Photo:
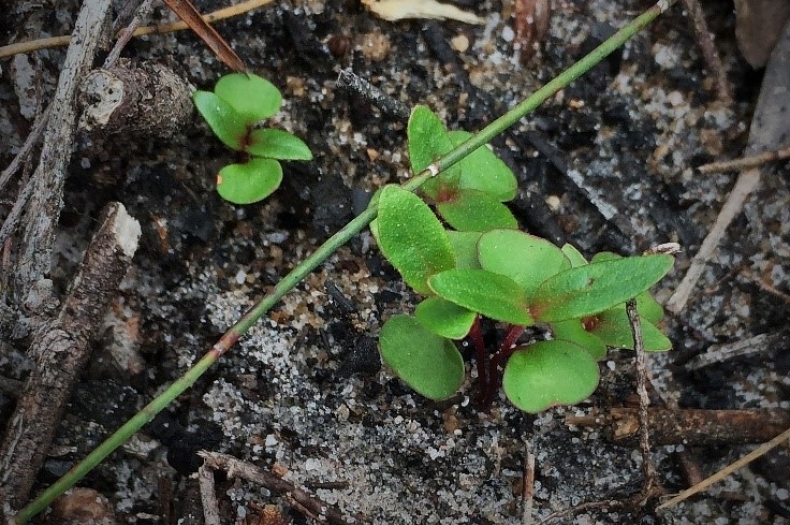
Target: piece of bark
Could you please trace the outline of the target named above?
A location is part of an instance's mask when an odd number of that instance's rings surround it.
[[[99,132],[114,135],[130,134],[157,137],[169,137],[183,127],[192,114],[191,89],[190,85],[169,68],[155,63],[142,63],[136,67],[131,61],[121,59],[115,67],[92,70],[83,81],[78,101],[83,110],[79,120],[79,128],[88,132]]]
[[[105,209],[99,230],[94,235],[81,263],[63,306],[58,315],[32,343],[29,353],[35,361],[35,366],[25,383],[25,388],[10,419],[0,451],[0,501],[17,507],[25,502],[39,469],[43,463],[73,388],[90,355],[90,342],[96,338],[105,312],[132,260],[141,231],[139,223],[129,215],[120,203],[112,203]]]
[[[33,284],[42,279],[49,273],[53,259],[52,251],[58,222],[63,204],[62,194],[68,166],[70,162],[77,120],[75,102],[78,85],[90,68],[105,29],[108,25],[111,4],[110,0],[84,2],[76,21],[72,42],[68,50],[53,101],[53,108],[44,137],[39,164],[30,180],[32,191],[23,193],[31,197],[21,221],[22,237],[15,257],[17,262],[14,273],[14,294],[17,299],[25,297]]]
[[[790,424],[790,411],[778,409],[739,410],[667,409],[661,408],[649,408],[648,418],[652,441],[659,445],[675,445],[680,444],[693,446],[710,445],[759,443],[767,441],[782,433]],[[602,426],[611,428],[611,438],[614,442],[635,439],[639,431],[638,409],[626,408],[612,408],[605,413],[579,418],[566,418],[566,423],[582,426]]]

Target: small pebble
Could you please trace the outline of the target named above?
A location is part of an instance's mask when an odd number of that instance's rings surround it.
[[[452,38],[450,43],[453,49],[457,51],[462,53],[467,51],[469,47],[469,39],[465,35],[461,34]]]

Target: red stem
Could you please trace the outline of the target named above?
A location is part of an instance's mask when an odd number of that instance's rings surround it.
[[[485,392],[487,388],[486,359],[485,348],[480,320],[480,316],[477,316],[468,334],[475,348],[476,362],[478,373],[478,377],[481,392]]]
[[[526,327],[517,325],[510,325],[503,341],[499,349],[491,358],[488,372],[489,376],[485,397],[488,402],[492,400],[499,385],[500,379],[499,366],[508,358],[512,355],[516,342],[526,329]]]

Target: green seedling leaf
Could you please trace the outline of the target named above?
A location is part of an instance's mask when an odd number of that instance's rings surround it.
[[[423,171],[433,162],[453,149],[453,144],[442,122],[427,106],[417,105],[412,112],[407,126],[408,148],[410,161],[413,173],[417,174]],[[428,181],[421,187],[421,191],[433,199],[437,199],[445,187],[453,188],[457,187],[460,171],[460,167],[456,164],[438,176]]]
[[[217,190],[222,198],[236,204],[249,204],[263,200],[278,188],[282,180],[282,169],[279,162],[272,159],[253,158],[244,164],[232,164],[224,167],[217,176]]]
[[[488,194],[478,190],[458,190],[449,200],[437,201],[437,211],[454,229],[461,231],[477,231],[481,232],[496,228],[509,229],[516,229],[518,225],[515,218],[507,207],[496,199]]]
[[[257,129],[252,131],[246,150],[249,154],[259,157],[263,157],[284,160],[312,160],[312,154],[308,146],[299,138],[287,132],[276,129]]]
[[[478,246],[478,256],[483,269],[502,275],[508,276],[520,285],[528,298],[532,297],[540,284],[552,276],[571,268],[571,262],[560,249],[547,240],[515,230],[490,230],[481,236]]]
[[[438,297],[431,297],[422,301],[415,310],[415,316],[422,325],[432,332],[443,337],[453,339],[462,339],[468,334],[477,315],[476,313]]]
[[[672,266],[674,259],[668,255],[651,255],[645,256],[598,262],[568,270],[551,277],[539,286],[532,300],[531,314],[540,322],[553,322],[567,319],[587,317],[606,310],[626,301],[645,291],[663,277]]]
[[[664,316],[664,312],[663,308],[648,291],[646,291],[636,296],[637,304],[637,310],[640,316],[652,323],[656,324],[662,320]],[[592,257],[592,262],[598,262],[622,259],[621,255],[611,252],[599,252]],[[624,303],[621,308],[625,309]]]
[[[570,319],[568,320],[551,323],[550,327],[553,333],[554,339],[570,341],[582,347],[589,352],[592,357],[597,360],[603,359],[607,353],[607,346],[600,338],[585,330],[583,323],[580,319]]]
[[[561,249],[571,263],[572,267],[584,266],[588,263],[583,254],[576,249],[573,245],[569,244],[565,244]]]
[[[477,244],[481,236],[481,232],[462,232],[451,230],[446,230],[455,254],[457,268],[480,268],[477,252]]]
[[[502,202],[510,201],[515,198],[518,184],[512,171],[489,147],[483,146],[473,152],[459,163],[461,172],[459,183],[460,189],[471,189],[483,191]],[[459,146],[470,138],[472,134],[465,131],[450,131],[449,136],[454,146]]]
[[[251,125],[265,118],[271,117],[278,112],[282,103],[282,97],[280,91],[271,83],[267,80],[254,74],[242,73],[224,75],[216,84],[214,92],[217,96],[230,104],[247,124]]]
[[[585,349],[569,341],[552,340],[540,342],[517,349],[508,361],[503,374],[503,388],[508,399],[518,408],[529,413],[536,413],[556,405],[570,405],[578,403],[591,395],[597,386],[599,377],[597,363]]]
[[[483,270],[475,269],[452,269],[435,275],[428,279],[428,284],[439,296],[453,303],[496,320],[523,326],[534,324],[533,320],[527,312],[528,306],[524,292],[516,282],[507,277]]]
[[[425,295],[433,295],[427,283],[428,278],[435,274],[454,267],[455,259],[452,247],[443,227],[431,210],[421,199],[412,193],[397,186],[386,186],[381,193],[379,202],[378,223],[378,236],[380,248],[386,257],[401,274],[406,282],[416,291]]]
[[[586,321],[589,332],[597,337],[607,345],[615,348],[634,349],[634,342],[630,324],[626,310],[624,306],[618,306],[596,315]],[[654,324],[642,318],[640,324],[645,350],[653,352],[670,350],[672,346],[671,342]]]
[[[248,128],[242,116],[227,102],[223,100],[213,93],[205,91],[196,91],[192,96],[193,102],[216,136],[226,145],[235,150],[241,151],[246,140]]]
[[[458,390],[464,379],[464,364],[460,354],[452,342],[429,331],[413,317],[406,315],[397,315],[385,323],[381,330],[379,342],[383,361],[390,368],[405,382],[418,393],[432,400],[442,400],[450,397]]]

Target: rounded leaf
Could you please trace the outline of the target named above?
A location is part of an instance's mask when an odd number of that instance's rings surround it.
[[[471,189],[483,191],[502,202],[510,201],[515,198],[518,184],[514,174],[506,164],[487,146],[481,146],[459,162],[461,173],[458,186],[463,189]],[[459,146],[472,137],[471,133],[464,131],[449,131],[450,139],[454,146]]]
[[[451,302],[495,320],[523,326],[534,324],[533,320],[528,313],[528,305],[525,294],[518,284],[508,277],[478,269],[452,269],[433,276],[427,281],[431,288],[441,297]]]
[[[259,157],[263,157],[284,160],[303,160],[307,161],[312,160],[313,156],[308,146],[299,138],[287,132],[276,129],[256,129],[251,132],[249,142],[245,150],[250,154]]]
[[[265,118],[270,117],[278,112],[282,103],[282,97],[280,91],[269,81],[259,76],[248,73],[234,73],[223,76],[217,83],[214,92],[217,96],[230,104],[247,124],[251,125]]]
[[[638,295],[660,280],[672,267],[674,260],[670,255],[650,255],[598,262],[570,269],[551,277],[539,286],[532,300],[531,314],[540,322],[551,322],[590,316],[613,307]]]
[[[550,277],[571,268],[571,263],[562,251],[553,244],[545,239],[514,230],[490,230],[482,235],[478,244],[478,256],[482,268],[495,273],[508,276],[519,284],[524,290],[528,298],[532,297],[539,285]]]
[[[430,332],[413,317],[406,315],[397,315],[385,323],[381,330],[379,343],[381,355],[385,365],[392,369],[400,378],[416,391],[429,399],[440,400],[451,397],[463,383],[465,369],[461,355],[451,341]]]
[[[379,199],[378,220],[378,233],[379,247],[386,257],[401,274],[404,279],[415,291],[427,295],[433,294],[427,283],[429,276],[455,267],[455,260],[453,250],[444,228],[428,206],[418,197],[412,193],[397,186],[386,186],[382,191]]]
[[[463,339],[469,332],[478,314],[439,297],[431,297],[422,301],[415,310],[415,316],[420,323],[432,332],[443,337],[454,339]]]
[[[498,200],[487,193],[477,190],[457,190],[451,199],[437,202],[437,211],[454,229],[461,231],[477,231],[481,232],[496,228],[509,229],[516,229],[518,225],[517,221],[508,208]]]
[[[225,167],[220,171],[217,177],[217,190],[222,198],[235,204],[248,204],[257,202],[266,198],[278,188],[282,180],[282,169],[278,161],[271,159],[254,158],[243,164],[232,164]]]
[[[193,102],[216,136],[225,144],[233,149],[241,151],[247,136],[248,128],[243,118],[235,111],[231,105],[214,94],[206,91],[196,91],[192,96]]]
[[[530,413],[536,413],[556,405],[572,405],[580,402],[592,394],[597,386],[599,378],[598,367],[595,360],[584,348],[567,341],[552,340],[540,342],[517,349],[507,362],[503,377],[503,388],[507,397],[517,408]]]

